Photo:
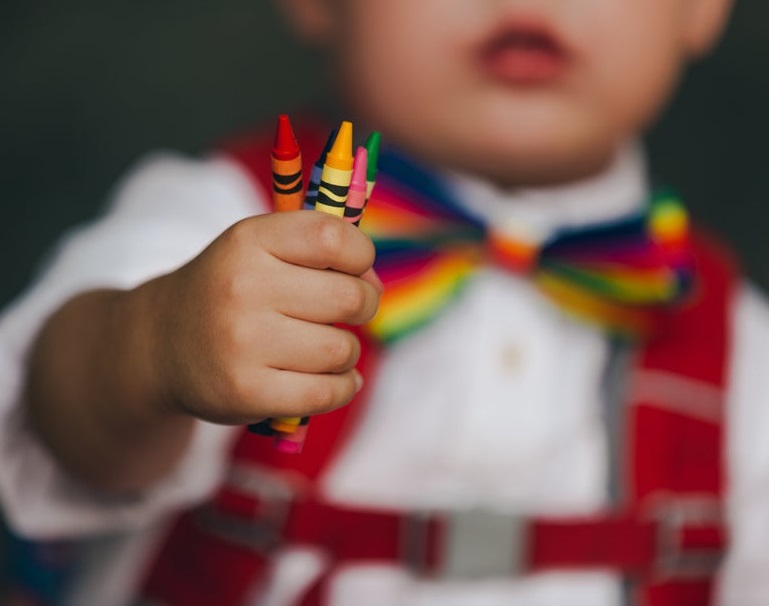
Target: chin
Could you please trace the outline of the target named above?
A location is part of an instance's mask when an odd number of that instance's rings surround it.
[[[551,141],[541,138],[533,141],[517,140],[513,146],[509,141],[491,147],[487,142],[475,146],[457,147],[453,149],[475,149],[479,152],[483,149],[484,153],[474,153],[447,155],[440,162],[461,172],[475,174],[506,187],[534,186],[564,184],[584,179],[600,173],[608,167],[621,145],[613,141],[605,141],[599,145],[599,139],[594,139],[588,144],[561,138]]]

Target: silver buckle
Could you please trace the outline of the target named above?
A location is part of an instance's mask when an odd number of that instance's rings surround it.
[[[250,518],[228,515],[210,506],[203,507],[196,512],[196,520],[204,530],[223,539],[246,547],[261,554],[266,554],[274,550],[281,543],[282,535],[296,491],[285,481],[255,468],[243,466],[234,466],[227,477],[226,485],[233,488],[238,492],[254,498],[259,504],[259,513]]]
[[[435,515],[423,511],[406,515],[402,529],[402,561],[415,575],[422,576],[432,573],[443,579],[475,579],[519,576],[524,574],[528,563],[528,523],[525,517],[478,509],[445,512]],[[430,524],[440,524],[440,534],[437,538],[439,554],[436,570],[430,570],[429,561]]]
[[[724,553],[723,549],[700,549],[686,548],[682,543],[682,534],[686,529],[707,528],[716,528],[723,525],[724,519],[721,506],[716,499],[706,497],[700,498],[680,498],[670,497],[653,509],[652,518],[656,520],[658,525],[657,544],[657,558],[653,571],[662,578],[700,578],[714,575],[722,561]]]
[[[435,518],[428,511],[420,511],[405,514],[402,523],[400,531],[400,550],[401,560],[406,568],[418,577],[426,576],[430,573],[429,566],[429,540],[430,524],[435,522]]]

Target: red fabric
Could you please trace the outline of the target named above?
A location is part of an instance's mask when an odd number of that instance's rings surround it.
[[[144,595],[169,606],[182,606],[241,605],[245,597],[254,587],[266,569],[266,560],[248,547],[215,538],[202,528],[194,513],[188,511],[178,519],[164,544],[162,552],[156,558],[143,590]]]
[[[720,520],[702,522],[686,520],[667,529],[666,506],[680,498],[709,498],[717,508],[723,495],[722,442],[722,403],[719,397],[708,404],[707,414],[699,414],[697,400],[689,413],[665,401],[670,390],[654,389],[653,373],[701,382],[712,387],[712,393],[722,396],[729,350],[729,310],[735,272],[726,255],[706,239],[698,238],[696,245],[702,292],[693,305],[671,314],[662,332],[641,351],[631,378],[643,388],[628,395],[626,486],[625,500],[617,510],[591,519],[531,520],[528,564],[531,569],[562,567],[614,567],[631,576],[639,606],[705,606],[710,602],[711,584],[709,577],[683,578],[657,569],[663,538],[676,548],[723,548],[726,538]],[[326,551],[334,564],[303,597],[304,606],[322,606],[335,565],[363,560],[402,561],[403,513],[350,510],[325,503],[313,483],[330,464],[354,426],[366,396],[366,387],[350,406],[313,418],[302,455],[288,455],[273,449],[272,440],[243,431],[232,456],[239,465],[252,465],[280,476],[302,479],[282,532],[284,542],[315,545]],[[264,573],[267,560],[257,552],[204,531],[192,515],[181,517],[150,569],[144,595],[169,606],[240,606]],[[258,183],[270,184],[269,137],[260,137],[231,145],[229,152],[251,172]],[[250,520],[266,508],[256,498],[226,484],[209,507],[238,519]],[[323,146],[325,133],[297,122],[295,130],[302,146],[305,177]],[[445,529],[440,518],[429,523],[424,563],[429,571],[439,565],[441,537]],[[360,367],[370,386],[378,352],[365,339]]]
[[[655,515],[654,508],[665,494],[685,498],[710,500],[712,506],[718,509],[722,506],[725,484],[724,401],[729,355],[731,351],[730,314],[737,272],[731,257],[710,238],[699,231],[694,241],[699,279],[696,302],[671,315],[659,336],[648,344],[639,361],[639,369],[668,373],[702,382],[715,388],[721,397],[713,403],[717,408],[701,418],[683,414],[659,399],[641,397],[634,402],[627,417],[629,445],[627,466],[630,472],[629,503],[643,516]],[[709,605],[712,593],[712,579],[663,578],[652,571],[647,573],[639,584],[636,597],[638,606]],[[725,541],[725,528],[706,524],[702,527],[684,531],[680,539],[685,542],[695,537],[723,545]]]

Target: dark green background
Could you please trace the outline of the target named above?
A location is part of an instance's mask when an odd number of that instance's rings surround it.
[[[0,0],[0,306],[23,288],[46,251],[63,230],[97,214],[116,179],[144,152],[160,147],[196,152],[231,132],[321,96],[322,87],[317,56],[293,44],[270,2],[262,0],[135,0],[131,2]],[[765,0],[738,0],[734,17],[717,54],[691,69],[680,92],[649,141],[657,174],[680,187],[694,213],[735,245],[753,279],[769,287],[769,220],[769,190],[767,138],[769,126],[769,3]]]

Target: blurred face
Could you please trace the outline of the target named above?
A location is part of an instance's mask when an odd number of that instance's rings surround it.
[[[331,46],[343,98],[354,118],[382,131],[388,140],[428,161],[465,172],[478,173],[505,186],[567,181],[601,170],[622,141],[638,135],[655,116],[673,88],[682,64],[693,52],[699,52],[716,33],[716,17],[703,27],[702,5],[724,0],[316,0],[326,8],[330,16],[326,39]]]

